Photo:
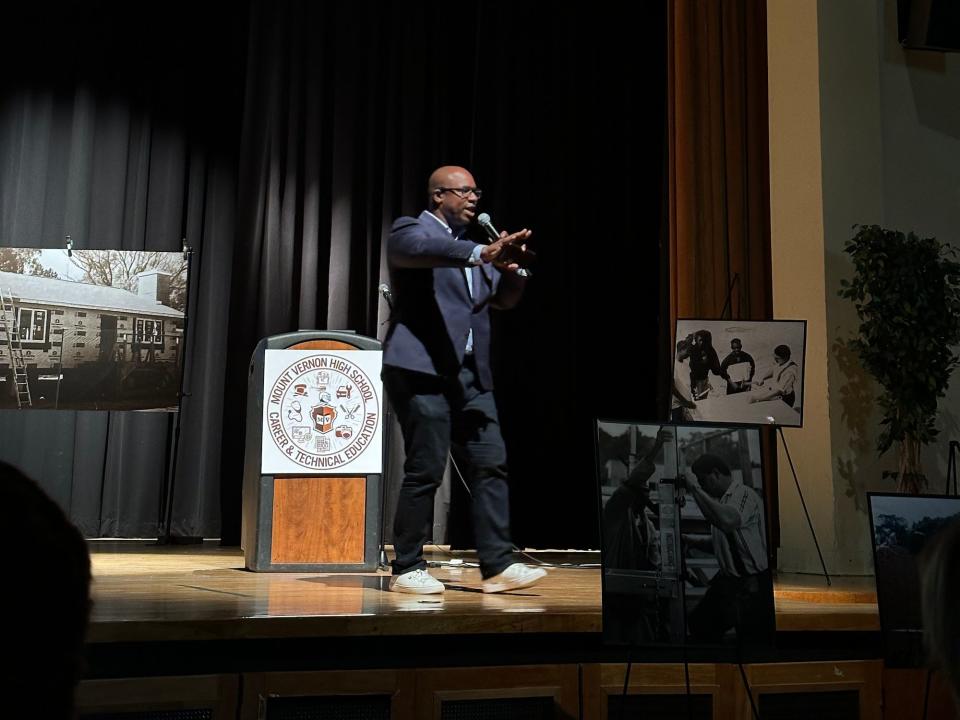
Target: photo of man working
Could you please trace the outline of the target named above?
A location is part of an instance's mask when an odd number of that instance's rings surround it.
[[[758,492],[744,483],[742,477],[736,477],[727,462],[714,454],[706,453],[696,458],[690,467],[691,475],[686,481],[687,491],[709,525],[709,535],[684,534],[682,538],[686,548],[712,554],[720,568],[709,582],[704,595],[688,612],[688,633],[695,642],[715,643],[721,641],[731,628],[736,630],[738,641],[760,640],[773,631],[772,580],[768,564],[763,500]]]

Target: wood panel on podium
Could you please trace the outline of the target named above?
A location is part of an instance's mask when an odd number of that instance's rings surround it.
[[[341,331],[301,331],[262,339],[254,351],[249,375],[243,497],[242,540],[246,568],[255,571],[332,572],[372,571],[377,568],[381,526],[381,475],[308,476],[264,475],[260,473],[261,427],[263,415],[263,380],[265,351],[276,349],[303,350],[379,350],[381,345],[376,339]]]

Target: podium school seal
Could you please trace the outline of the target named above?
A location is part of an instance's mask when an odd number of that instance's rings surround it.
[[[297,361],[285,369],[269,389],[267,415],[270,437],[279,449],[294,463],[310,470],[332,470],[356,460],[372,442],[378,424],[381,408],[373,383],[360,367],[340,356],[317,354]]]

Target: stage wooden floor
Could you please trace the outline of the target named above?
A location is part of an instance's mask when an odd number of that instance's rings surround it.
[[[431,571],[447,585],[443,596],[413,596],[388,592],[388,574],[253,573],[244,570],[240,550],[216,545],[159,547],[142,541],[91,541],[94,603],[80,695],[88,712],[177,707],[218,707],[216,718],[259,718],[265,698],[379,695],[390,697],[395,717],[441,717],[439,708],[452,699],[525,698],[546,693],[557,697],[558,717],[611,718],[607,699],[622,694],[627,657],[632,661],[631,695],[684,696],[684,663],[689,661],[693,693],[711,697],[720,709],[714,717],[751,718],[737,663],[745,663],[745,675],[757,694],[809,693],[818,703],[857,700],[860,720],[892,720],[915,715],[924,698],[925,672],[883,669],[873,578],[835,578],[831,588],[818,576],[779,577],[776,587],[778,631],[774,647],[743,658],[739,649],[627,648],[602,643],[599,554],[534,552],[536,561],[582,565],[549,568],[546,580],[536,587],[502,595],[484,595],[470,554],[456,553],[464,562],[462,567],[442,566]],[[950,707],[947,691],[935,681],[931,707]],[[448,562],[452,555],[436,547],[428,559]]]
[[[473,557],[470,553],[449,553],[434,546],[427,558],[434,562],[462,558],[463,567],[446,565],[430,571],[448,587],[442,596],[416,596],[387,592],[388,574],[251,573],[244,569],[241,551],[212,544],[156,547],[144,541],[91,541],[94,603],[88,643],[371,636],[513,633],[599,633],[601,624],[599,553],[581,552],[531,552],[532,558],[559,567],[548,567],[548,577],[537,587],[499,595],[482,594],[478,569],[469,566]],[[829,589],[821,576],[795,575],[777,578],[776,591],[778,631],[879,631],[873,578],[837,577]]]

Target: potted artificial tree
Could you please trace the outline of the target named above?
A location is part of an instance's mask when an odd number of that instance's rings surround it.
[[[921,447],[933,441],[938,433],[935,423],[938,400],[945,395],[951,374],[959,360],[953,348],[960,340],[960,263],[955,262],[955,249],[934,239],[871,226],[854,226],[855,234],[843,249],[853,260],[854,274],[851,280],[841,280],[840,296],[853,301],[860,323],[857,336],[847,342],[869,374],[876,380],[881,389],[878,401],[882,414],[878,451],[881,456],[895,443],[900,447],[899,470],[894,474],[899,492],[918,493],[927,485],[920,458]]]

